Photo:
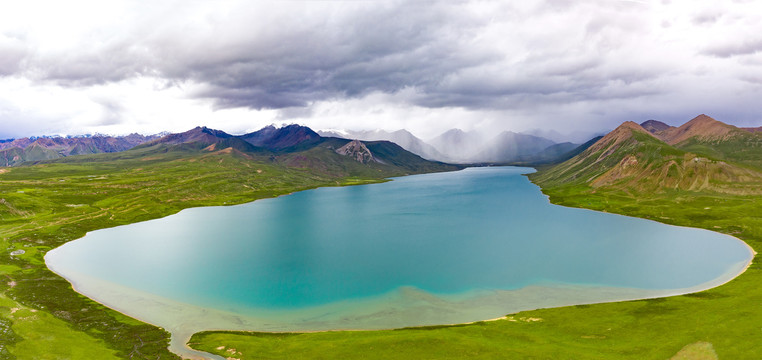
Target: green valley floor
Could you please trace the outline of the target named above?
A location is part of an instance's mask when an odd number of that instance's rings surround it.
[[[240,203],[320,186],[356,184],[383,181],[381,176],[348,177],[310,174],[304,171],[213,153],[199,157],[178,153],[166,153],[149,156],[115,155],[107,162],[60,163],[14,168],[0,175],[0,248],[4,250],[0,262],[0,359],[177,359],[165,349],[170,336],[162,329],[128,318],[75,293],[68,282],[46,269],[42,258],[46,251],[84,235],[88,231],[162,217],[189,207]],[[333,359],[337,358],[390,359],[502,358],[637,359],[754,359],[762,357],[762,310],[762,270],[756,258],[748,270],[730,283],[704,292],[667,298],[528,311],[510,315],[501,320],[463,325],[415,328],[398,330],[277,334],[216,332],[198,334],[190,340],[193,348],[237,359]],[[548,187],[543,190],[559,205],[581,207],[653,219],[665,223],[705,228],[734,235],[759,250],[762,245],[762,198],[679,192],[636,196],[623,192],[593,192],[581,187]]]
[[[357,176],[318,174],[308,170],[282,166],[263,159],[223,151],[203,153],[193,150],[154,147],[129,152],[68,158],[54,163],[0,169],[0,338],[0,359],[179,359],[168,350],[169,332],[127,317],[76,293],[68,282],[46,268],[43,257],[46,252],[69,241],[82,237],[89,231],[163,217],[190,207],[237,204],[321,186],[355,185],[382,181],[393,174],[386,173]]]
[[[757,256],[746,272],[725,285],[702,292],[674,297],[535,310],[511,314],[501,320],[464,325],[411,328],[398,330],[272,334],[259,333],[208,332],[195,335],[190,342],[192,347],[234,359],[282,359],[293,358],[316,359],[352,358],[369,359],[458,359],[462,358],[509,359],[755,359],[762,357],[762,313],[762,271]],[[543,188],[553,203],[647,218],[670,224],[704,228],[733,235],[745,241],[758,250],[762,245],[762,199],[748,196],[720,196],[710,193],[668,192],[637,197],[624,192],[591,192],[588,187]]]

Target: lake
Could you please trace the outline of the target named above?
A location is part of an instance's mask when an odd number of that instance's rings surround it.
[[[671,295],[713,287],[734,278],[752,259],[752,250],[741,241],[729,236],[699,229],[670,226],[646,220],[549,204],[546,196],[522,174],[534,169],[511,167],[490,167],[443,173],[410,176],[379,184],[322,188],[236,206],[194,208],[160,219],[96,231],[47,253],[46,264],[73,283],[78,291],[111,307],[172,331],[175,350],[190,333],[206,329],[242,329],[272,331],[385,328],[482,320],[533,308]]]

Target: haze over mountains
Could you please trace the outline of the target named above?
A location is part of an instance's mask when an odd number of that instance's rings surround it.
[[[362,131],[341,130],[325,131],[318,131],[322,135],[349,139],[370,140],[387,140],[396,143],[409,151],[427,159],[455,163],[513,163],[522,162],[529,163],[550,161],[574,149],[580,145],[568,142],[560,143],[538,136],[507,131],[494,135],[486,136],[474,131],[468,132],[458,129],[451,129],[432,139],[427,142],[415,136],[407,130],[402,129],[392,132],[382,130]]]
[[[403,129],[391,132],[379,129],[377,130],[363,130],[359,131],[345,130],[326,130],[318,131],[318,134],[325,137],[335,137],[353,140],[354,139],[366,141],[375,141],[384,140],[393,142],[399,145],[405,149],[426,159],[430,160],[447,161],[447,157],[442,154],[435,148],[414,135],[408,131]]]

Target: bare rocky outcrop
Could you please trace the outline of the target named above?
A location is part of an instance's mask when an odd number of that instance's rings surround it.
[[[378,162],[373,156],[371,152],[364,143],[358,140],[353,140],[348,143],[340,148],[335,150],[335,152],[341,155],[348,156],[361,163],[366,164],[372,162]]]

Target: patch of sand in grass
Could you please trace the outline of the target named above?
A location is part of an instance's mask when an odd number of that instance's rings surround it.
[[[718,357],[711,343],[705,342],[699,342],[687,345],[680,350],[677,354],[669,360],[718,360]]]
[[[531,322],[540,322],[544,320],[542,318],[528,317],[523,317],[517,318],[513,316],[507,316],[503,318],[501,318],[511,322],[520,322],[518,321],[530,323]]]

